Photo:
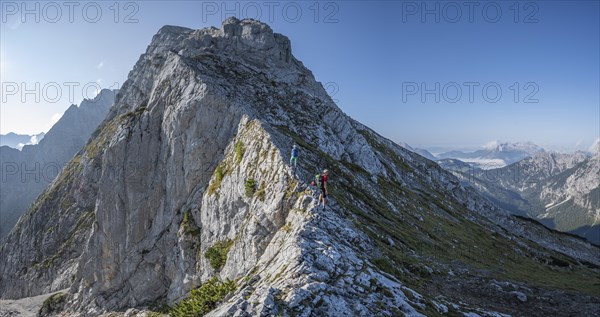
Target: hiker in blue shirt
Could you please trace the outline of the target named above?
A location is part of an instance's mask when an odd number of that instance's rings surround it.
[[[290,165],[292,165],[295,169],[296,167],[299,154],[298,148],[296,144],[294,144],[291,152]]]

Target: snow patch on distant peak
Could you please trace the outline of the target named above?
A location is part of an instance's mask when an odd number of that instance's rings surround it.
[[[597,138],[594,143],[588,148],[588,151],[592,153],[594,155],[598,155],[600,152],[600,138]]]
[[[543,149],[537,145],[531,142],[516,142],[512,143],[508,142],[503,142],[496,140],[487,143],[482,146],[484,149],[492,151],[521,151],[526,152],[532,154],[538,152],[543,151]]]

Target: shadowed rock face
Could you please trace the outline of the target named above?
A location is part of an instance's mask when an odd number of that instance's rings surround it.
[[[84,100],[79,107],[72,105],[37,145],[25,145],[21,151],[5,146],[0,147],[0,160],[2,164],[2,179],[0,189],[0,239],[5,237],[35,199],[52,181],[60,171],[85,144],[92,133],[104,119],[114,102],[116,91],[102,90],[97,97],[91,100]]]
[[[472,288],[486,283],[492,278],[501,278],[502,254],[520,259],[535,257],[526,269],[539,266],[558,250],[593,266],[598,250],[576,239],[553,235],[509,216],[469,189],[460,186],[457,179],[430,161],[400,147],[346,116],[332,101],[310,71],[292,56],[290,41],[259,21],[230,18],[219,28],[196,30],[168,26],[161,29],[130,73],[108,117],[89,142],[25,216],[0,250],[0,296],[7,298],[27,296],[72,286],[67,311],[91,314],[147,306],[163,301],[172,304],[213,276],[236,281],[236,291],[208,315],[270,315],[335,316],[404,314],[412,317],[450,309],[465,312],[500,310],[493,293],[483,299],[472,297],[456,298],[457,289],[435,287],[441,285]],[[323,167],[331,170],[330,206],[325,209],[316,207],[315,193],[307,185]],[[287,164],[292,143],[300,144],[301,159],[294,173]],[[579,263],[572,272],[588,274],[594,269]],[[476,265],[485,253],[494,252],[487,262]],[[223,253],[222,261],[214,261],[209,254]],[[487,274],[474,269],[487,264]],[[509,278],[528,285],[516,275]],[[527,299],[539,295],[530,290]],[[496,292],[512,296],[501,288]]]

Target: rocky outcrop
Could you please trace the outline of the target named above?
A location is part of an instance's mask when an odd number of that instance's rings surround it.
[[[71,286],[66,311],[71,314],[93,315],[166,304],[172,305],[212,278],[233,281],[236,289],[211,312],[210,316],[304,316],[397,315],[418,316],[452,312],[476,312],[480,315],[493,315],[495,310],[513,313],[512,308],[497,304],[495,295],[480,298],[460,291],[490,283],[490,279],[515,280],[561,291],[553,278],[558,275],[577,282],[575,302],[583,303],[590,296],[597,296],[582,276],[598,272],[598,249],[576,240],[539,232],[539,240],[548,242],[546,247],[532,241],[521,222],[513,219],[433,163],[391,142],[342,113],[304,65],[293,57],[289,40],[259,21],[228,18],[221,27],[198,30],[167,26],[161,29],[128,76],[109,115],[93,137],[8,237],[0,252],[0,295],[5,298],[29,296]],[[316,190],[307,185],[323,167],[331,170],[329,207],[317,207]],[[302,149],[300,163],[294,170],[288,165],[289,152],[294,142]],[[538,311],[539,290],[526,293],[527,312]],[[550,273],[532,278],[523,273],[532,268]],[[570,267],[553,270],[552,257]],[[506,259],[514,259],[510,273],[503,272]],[[552,250],[570,249],[570,256]],[[56,225],[59,230],[40,236]],[[507,289],[506,298],[516,298]]]

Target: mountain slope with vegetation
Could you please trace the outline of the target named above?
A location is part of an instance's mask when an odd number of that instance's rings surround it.
[[[600,157],[597,152],[591,156],[582,152],[577,152],[573,154],[563,154],[544,152],[502,168],[484,171],[450,160],[444,160],[440,161],[441,166],[452,172],[461,179],[477,189],[497,204],[514,214],[535,219],[550,228],[579,235],[600,246]]]
[[[109,115],[85,147],[35,203],[0,248],[0,297],[19,298],[69,288],[63,310],[66,315],[114,315],[131,308],[169,312],[172,316],[195,315],[220,316],[451,316],[469,313],[498,317],[498,313],[533,316],[574,314],[584,316],[598,310],[600,280],[589,277],[600,274],[599,249],[581,240],[544,230],[543,226],[510,216],[432,162],[389,141],[341,112],[307,68],[291,54],[291,42],[262,22],[229,18],[220,27],[197,30],[168,26],[161,29],[128,76]],[[329,207],[319,207],[310,181],[324,168],[331,170]],[[298,167],[292,170],[288,163],[291,146],[298,143],[301,153]]]

